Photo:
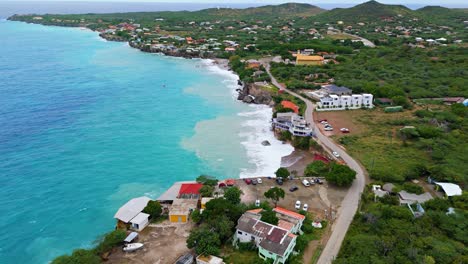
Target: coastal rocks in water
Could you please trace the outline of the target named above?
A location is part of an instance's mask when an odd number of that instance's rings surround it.
[[[258,84],[245,84],[242,90],[239,91],[239,94],[237,99],[242,101],[246,103],[262,104],[271,106],[273,103],[272,97],[269,91],[265,89],[262,89],[262,86]]]
[[[268,140],[264,140],[264,142],[263,140],[261,144],[264,146],[270,146],[271,144]]]

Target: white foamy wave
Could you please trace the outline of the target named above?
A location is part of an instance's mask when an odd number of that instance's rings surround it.
[[[282,157],[289,155],[293,152],[294,148],[288,144],[284,144],[280,141],[276,139],[271,128],[272,109],[265,105],[249,105],[250,111],[238,113],[238,116],[244,119],[241,124],[242,130],[239,135],[241,142],[245,149],[250,163],[255,165],[253,169],[241,169],[240,178],[258,177],[265,176],[270,176],[275,177],[274,173],[281,165]],[[234,73],[224,68],[217,64],[212,60],[200,60],[200,64],[210,72],[225,77],[223,84],[230,89],[233,100],[236,100],[238,94],[237,89],[242,88],[237,84],[238,76]],[[262,142],[266,140],[270,142],[270,146],[263,146]]]
[[[294,148],[288,144],[284,144],[280,141],[276,139],[271,129],[271,125],[270,121],[272,114],[272,110],[270,107],[262,105],[251,105],[254,111],[245,112],[237,114],[247,118],[242,124],[243,130],[239,135],[242,139],[241,144],[246,148],[248,157],[251,163],[255,164],[256,168],[253,170],[243,170],[240,175],[241,178],[257,177],[262,176],[274,176],[274,172],[281,166],[281,160],[283,156],[287,156],[293,152]],[[263,146],[261,143],[266,140],[270,142],[270,146]]]

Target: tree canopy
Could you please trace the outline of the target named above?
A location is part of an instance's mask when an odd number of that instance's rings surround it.
[[[266,198],[271,199],[274,203],[276,208],[276,206],[279,200],[284,198],[285,194],[285,192],[282,188],[274,187],[265,192],[264,195]]]

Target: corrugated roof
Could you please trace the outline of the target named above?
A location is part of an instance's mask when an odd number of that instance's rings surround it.
[[[275,207],[277,208],[274,208],[274,211],[278,213],[286,215],[297,219],[301,219],[301,220],[305,219],[305,216],[301,214],[279,207]]]
[[[143,196],[144,197],[140,197],[129,200],[126,204],[119,208],[119,209],[114,216],[114,218],[118,219],[123,222],[127,223],[131,220],[143,210],[151,199],[147,197]]]
[[[435,184],[439,185],[444,191],[445,192],[447,196],[457,196],[462,195],[462,191],[458,184],[449,183],[435,182]]]
[[[180,188],[179,193],[179,197],[180,195],[189,194],[199,194],[199,189],[204,185],[200,183],[183,183]]]
[[[129,221],[132,223],[139,224],[143,223],[147,221],[150,215],[145,213],[140,212],[142,213],[137,214],[134,218]]]

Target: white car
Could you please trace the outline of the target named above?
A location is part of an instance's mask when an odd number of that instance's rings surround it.
[[[301,207],[301,203],[298,199],[298,201],[296,201],[295,205],[295,209],[299,210]]]
[[[327,131],[333,131],[333,128],[331,127],[325,127],[324,130]]]
[[[261,184],[262,183],[262,179],[260,178],[258,178],[257,181],[258,184]]]
[[[308,209],[308,204],[304,204],[303,207],[303,211],[307,211]]]
[[[332,154],[337,158],[338,158],[341,156],[337,153],[339,152],[333,151]]]
[[[321,121],[320,123],[324,125],[328,124],[328,122],[326,121]]]
[[[257,199],[255,202],[255,206],[258,207],[260,206],[260,200]]]
[[[305,187],[309,187],[310,185],[309,181],[305,179],[303,181],[302,179],[302,183]]]

